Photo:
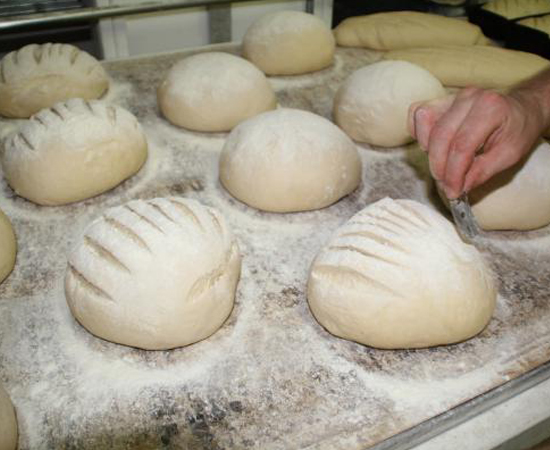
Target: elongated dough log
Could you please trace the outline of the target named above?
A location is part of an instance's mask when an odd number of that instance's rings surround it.
[[[152,350],[168,349],[190,344],[206,338],[215,332],[224,322],[232,310],[241,265],[238,247],[223,217],[215,210],[190,199],[172,197],[133,201],[108,210],[88,227],[78,245],[69,257],[65,283],[66,299],[75,318],[93,334],[116,343]]]
[[[465,45],[486,44],[488,41],[481,31],[479,27],[466,21],[433,14],[408,11],[400,11],[396,12],[386,12],[348,18],[339,24],[334,30],[336,41],[339,46],[352,47],[363,47],[378,50],[388,50],[418,47],[429,47],[435,45]]]
[[[308,301],[314,316],[331,334],[374,347],[390,349],[426,347],[452,343],[468,339],[480,332],[488,323],[494,310],[497,293],[492,275],[476,248],[463,242],[450,222],[432,208],[411,200],[394,200],[386,198],[368,206],[354,216],[337,231],[326,247],[322,249],[312,264],[308,285]]]
[[[15,264],[17,248],[16,237],[8,217],[0,209],[0,283],[10,274]]]
[[[532,17],[520,20],[516,22],[524,26],[538,30],[550,35],[550,14],[538,17]]]
[[[440,80],[443,85],[457,87],[476,86],[486,88],[506,88],[525,80],[550,67],[550,61],[530,53],[488,46],[441,46],[388,51],[383,58],[387,60],[404,60],[424,67]]]
[[[72,45],[47,43],[42,45],[32,44],[7,54],[0,63],[0,114],[8,117],[27,118],[44,108],[50,107],[57,103],[72,98],[97,99],[107,90],[109,82],[106,72],[100,64],[94,57]]]
[[[481,9],[483,9],[511,20],[523,17],[550,13],[550,2],[547,0],[493,0],[484,4]]]

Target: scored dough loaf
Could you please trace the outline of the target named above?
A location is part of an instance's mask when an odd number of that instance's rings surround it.
[[[172,197],[132,201],[121,206],[109,209],[86,229],[82,238],[70,256],[65,281],[66,298],[72,314],[91,333],[109,341],[145,349],[158,350],[180,347],[207,338],[221,326],[232,310],[241,265],[238,246],[220,213],[194,200]]]
[[[139,123],[131,113],[120,107],[93,100],[72,99],[39,112],[21,126],[18,132],[7,138],[2,160],[5,176],[9,184],[17,194],[41,205],[61,205],[89,198],[112,188],[137,172],[147,159],[147,141]]]
[[[528,27],[538,30],[550,35],[550,14],[538,17],[532,17],[520,20],[516,22],[522,25]]]
[[[389,50],[416,47],[427,47],[436,45],[465,45],[486,44],[488,41],[481,31],[479,27],[466,21],[434,14],[409,11],[400,11],[396,12],[385,12],[355,17],[347,18],[334,29],[337,45],[348,47],[363,47],[378,50]]]
[[[18,428],[15,410],[8,394],[0,384],[0,450],[15,450],[17,446],[18,434]]]
[[[212,132],[229,131],[242,121],[262,112],[276,108],[277,101],[274,92],[264,74],[250,62],[242,58],[224,52],[210,52],[187,57],[173,66],[158,89],[158,102],[163,115],[174,124],[191,130]]]
[[[333,113],[335,122],[354,140],[381,146],[390,147],[402,145],[412,141],[407,124],[408,110],[412,103],[431,100],[445,95],[445,90],[439,81],[431,73],[419,66],[403,61],[382,61],[367,66],[357,70],[349,76],[337,92],[334,102]]]
[[[441,46],[389,51],[382,57],[387,60],[404,60],[423,67],[439,79],[443,85],[455,87],[476,86],[484,88],[506,88],[525,80],[550,66],[550,62],[542,57],[530,53],[488,46]]]
[[[243,39],[243,56],[248,59],[268,75],[296,75],[316,71],[332,65],[335,48],[335,42],[331,31],[321,19],[311,14],[295,11],[280,11],[262,16],[248,28]]]
[[[95,99],[100,97],[107,90],[109,82],[106,72],[100,64],[94,57],[72,45],[47,43],[42,45],[32,44],[7,54],[0,63],[0,115],[18,118],[27,118],[44,108],[50,107],[59,102],[74,98]]]
[[[434,209],[411,200],[394,200],[386,198],[368,206],[354,216],[338,230],[328,244],[320,252],[313,262],[308,283],[308,301],[314,316],[331,334],[371,346],[386,349],[427,347],[463,341],[479,333],[488,323],[494,310],[497,293],[492,275],[477,249],[461,240],[452,224]]]
[[[511,20],[517,19],[523,17],[550,13],[550,2],[547,0],[493,0],[484,4],[481,9],[483,9]]]
[[[291,212],[318,209],[328,206],[356,189],[361,179],[361,161],[354,143],[336,126],[325,118],[304,110],[282,108],[274,111],[264,113],[242,123],[231,132],[221,152],[219,170],[221,183],[235,198],[255,208],[275,212]]]
[[[15,264],[17,249],[16,237],[11,224],[8,218],[0,208],[0,284],[11,272]]]

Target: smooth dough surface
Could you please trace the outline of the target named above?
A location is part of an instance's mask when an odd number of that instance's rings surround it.
[[[550,165],[550,144],[544,141],[538,144],[528,157],[524,159],[514,166],[498,174],[482,185],[469,193],[469,200],[475,217],[480,227],[486,230],[527,230],[539,228],[550,223],[550,173],[548,169]]]
[[[461,240],[452,224],[432,208],[411,200],[394,200],[386,198],[364,208],[339,229],[313,262],[308,283],[308,301],[314,316],[331,334],[374,347],[387,349],[428,347],[463,341],[479,333],[488,323],[494,310],[497,293],[492,275],[477,249]]]
[[[190,199],[172,197],[132,201],[124,205],[109,209],[86,229],[81,240],[70,256],[65,281],[66,298],[74,317],[93,334],[107,340],[125,345],[154,350],[168,349],[187,345],[206,338],[215,332],[224,322],[232,310],[241,265],[238,247],[223,217],[215,210]]]
[[[50,107],[57,103],[72,98],[95,99],[101,97],[108,88],[109,82],[106,72],[97,60],[89,54],[70,44],[48,43],[39,45],[31,44],[7,54],[0,63],[0,115],[18,118],[27,118],[44,108]]]
[[[457,87],[476,86],[486,88],[506,88],[525,80],[550,66],[550,62],[542,57],[530,53],[488,46],[441,46],[389,51],[383,57],[387,60],[405,60],[423,67],[439,79],[443,85]]]
[[[118,106],[92,100],[72,99],[39,112],[6,140],[2,162],[7,181],[17,194],[41,205],[61,205],[86,199],[109,190],[137,172],[147,159],[147,144],[145,136],[136,118],[128,111]]]
[[[243,39],[243,55],[268,75],[291,75],[302,74],[319,70],[330,66],[333,60],[335,48],[335,41],[331,31],[322,20],[311,14],[295,11],[280,11],[262,16],[249,27]]]
[[[403,61],[382,61],[362,68],[351,74],[339,89],[335,97],[333,111],[334,121],[354,140],[381,146],[390,147],[406,144],[412,140],[407,126],[408,108],[414,102],[431,100],[445,95],[445,90],[439,81],[431,73],[419,66]]]
[[[550,13],[550,2],[547,0],[493,0],[484,4],[481,8],[511,20],[523,17]]]
[[[352,47],[363,47],[378,50],[389,50],[416,47],[427,47],[436,45],[467,45],[484,44],[488,42],[479,27],[466,21],[434,14],[409,11],[399,11],[397,12],[384,12],[348,18],[341,22],[334,30],[336,41],[339,46]]]
[[[543,32],[550,35],[550,14],[542,16],[536,17],[532,17],[520,20],[517,23]]]
[[[336,126],[326,119],[310,112],[294,109],[280,109],[253,117],[235,128],[228,137],[220,156],[220,179],[224,187],[237,199],[258,209],[275,212],[291,212],[318,209],[328,206],[354,190],[361,181],[361,161],[354,143]]]
[[[15,450],[17,446],[18,432],[17,421],[14,408],[9,396],[2,386],[0,384],[0,450]]]
[[[16,239],[13,229],[8,217],[0,209],[0,284],[11,272],[15,264],[17,248]]]
[[[213,132],[228,131],[242,121],[262,112],[276,108],[277,101],[274,92],[264,74],[250,62],[242,58],[224,52],[210,52],[190,56],[176,63],[170,70],[158,90],[158,101],[160,109],[165,117],[174,124],[191,130]]]

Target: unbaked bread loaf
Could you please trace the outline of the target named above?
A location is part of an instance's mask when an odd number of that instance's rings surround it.
[[[14,408],[9,396],[2,386],[0,384],[0,450],[14,450],[17,448],[18,432],[17,420]]]
[[[378,50],[388,50],[417,47],[428,47],[436,45],[465,45],[486,44],[488,41],[481,31],[479,27],[466,21],[434,14],[409,11],[399,11],[395,12],[385,12],[348,18],[341,22],[334,30],[336,41],[339,46],[352,47],[363,47]]]
[[[536,17],[531,17],[517,21],[518,24],[538,30],[550,35],[550,14],[542,16]]]
[[[362,68],[352,73],[338,90],[334,100],[333,115],[335,122],[354,140],[381,146],[390,147],[402,145],[412,141],[407,125],[408,110],[412,103],[431,100],[445,95],[446,91],[438,80],[430,72],[419,66],[403,61],[381,61]]]
[[[321,19],[311,14],[295,11],[280,11],[263,15],[248,28],[243,39],[243,56],[248,59],[268,75],[296,75],[316,71],[332,65],[335,48],[335,42],[331,31]]]
[[[496,175],[485,183],[469,192],[469,200],[472,207],[472,211],[480,227],[486,230],[529,230],[547,226],[550,222],[550,173],[548,169],[550,165],[550,145],[545,141],[540,141],[529,155],[512,167]],[[445,204],[447,199],[440,193]]]
[[[12,226],[8,218],[0,208],[0,283],[10,274],[15,264],[17,248],[16,239]]]
[[[525,80],[550,66],[550,61],[534,54],[489,46],[441,46],[437,47],[431,47],[388,51],[383,58],[387,60],[404,60],[423,67],[439,79],[443,85],[456,87],[475,86],[486,88],[506,88]]]
[[[550,2],[547,0],[491,0],[483,5],[482,9],[493,13],[511,20],[534,15],[537,15],[550,13]]]
[[[136,200],[108,210],[88,227],[69,258],[65,282],[66,299],[75,318],[93,334],[107,340],[125,345],[154,350],[168,349],[190,344],[206,338],[215,332],[223,323],[231,312],[240,271],[240,257],[238,247],[223,217],[215,210],[190,199],[172,197],[147,200]]]
[[[7,117],[26,118],[44,108],[50,107],[59,102],[73,98],[96,99],[103,95],[108,88],[109,82],[106,72],[100,64],[94,57],[72,45],[56,43],[49,43],[41,45],[31,44],[7,54],[0,63],[0,114]]]
[[[264,74],[250,62],[237,56],[221,52],[209,52],[190,56],[176,63],[170,70],[158,90],[158,101],[160,109],[165,117],[174,124],[191,130],[212,132],[229,131],[242,121],[262,112],[276,108],[277,101],[274,92]]]
[[[428,347],[462,341],[479,333],[488,323],[494,310],[497,293],[492,275],[477,249],[461,240],[452,224],[432,208],[411,200],[394,200],[386,198],[368,206],[354,216],[336,232],[330,241],[319,253],[312,264],[308,285],[308,301],[314,316],[331,334],[374,347],[387,349]]]
[[[321,116],[302,110],[282,108],[274,111],[264,113],[242,123],[231,132],[220,154],[220,179],[223,185],[235,198],[258,209],[275,212],[291,212],[318,209],[328,206],[356,189],[361,179],[361,161],[354,143],[335,125]]]
[[[36,114],[15,133],[6,139],[2,160],[5,176],[9,184],[17,194],[41,205],[60,205],[83,200],[109,190],[137,172],[147,159],[147,141],[138,121],[130,112],[118,106],[92,100],[72,99],[64,103],[59,103]]]

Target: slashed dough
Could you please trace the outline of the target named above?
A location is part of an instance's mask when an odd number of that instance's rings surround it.
[[[44,108],[50,107],[57,103],[72,98],[95,99],[101,97],[108,88],[109,82],[107,74],[98,61],[91,55],[69,44],[48,43],[43,45],[31,44],[7,54],[0,63],[0,114],[8,117],[27,118]]]
[[[335,48],[335,42],[331,30],[325,25],[323,21],[314,15],[296,11],[280,11],[262,16],[248,28],[243,39],[243,56],[252,62],[268,75],[296,75],[316,71],[330,66],[333,60]]]
[[[79,243],[70,256],[65,281],[66,299],[73,315],[90,332],[104,339],[125,345],[154,350],[168,349],[187,345],[206,338],[215,332],[224,322],[232,310],[241,265],[238,247],[223,217],[215,210],[190,199],[172,197],[147,200],[136,200],[108,210],[86,229]]]
[[[479,27],[466,21],[434,14],[409,11],[399,11],[395,12],[385,12],[348,18],[339,24],[334,30],[336,41],[339,46],[352,47],[363,47],[378,50],[388,50],[417,47],[427,47],[436,45],[465,45],[486,44],[488,41],[481,31]]]
[[[6,140],[2,162],[7,181],[17,194],[41,205],[60,205],[82,200],[109,190],[137,172],[147,159],[147,141],[138,121],[130,112],[118,106],[92,100],[72,99],[39,112]]]
[[[0,209],[0,284],[11,272],[15,264],[17,248],[16,237],[8,217]]]
[[[0,450],[15,450],[17,446],[18,434],[18,429],[16,416],[14,408],[9,396],[5,390],[0,384]]]
[[[511,20],[529,16],[550,13],[550,2],[547,0],[491,0],[483,5],[482,8],[483,9]]]
[[[368,206],[354,216],[336,232],[330,241],[319,253],[312,264],[308,285],[308,301],[315,318],[332,334],[370,346],[387,349],[427,347],[463,341],[479,333],[488,323],[494,310],[497,293],[492,275],[477,249],[461,240],[452,224],[432,208],[411,200],[394,200],[386,198]]]
[[[210,52],[190,56],[180,61],[171,68],[158,90],[157,96],[160,109],[165,117],[174,124],[191,130],[212,132],[229,131],[242,121],[262,112],[276,108],[277,101],[274,92],[264,74],[250,62],[242,58],[224,52]]]
[[[222,150],[220,157],[220,179],[222,184],[234,197],[247,204],[259,209],[275,212],[291,212],[318,209],[330,205],[351,192],[357,187],[361,179],[361,161],[354,143],[337,127],[327,119],[307,111],[283,108],[275,111],[263,113],[241,124],[231,132]]]
[[[383,57],[387,60],[404,60],[423,67],[439,79],[443,85],[457,87],[476,86],[486,88],[506,88],[525,80],[550,66],[550,62],[542,57],[530,53],[488,46],[441,46],[389,51]]]
[[[359,69],[350,75],[337,92],[334,102],[333,113],[335,122],[354,140],[387,147],[397,146],[405,144],[412,140],[407,127],[408,108],[414,102],[431,100],[445,95],[445,90],[439,81],[431,73],[419,66],[403,61],[382,61]]]

